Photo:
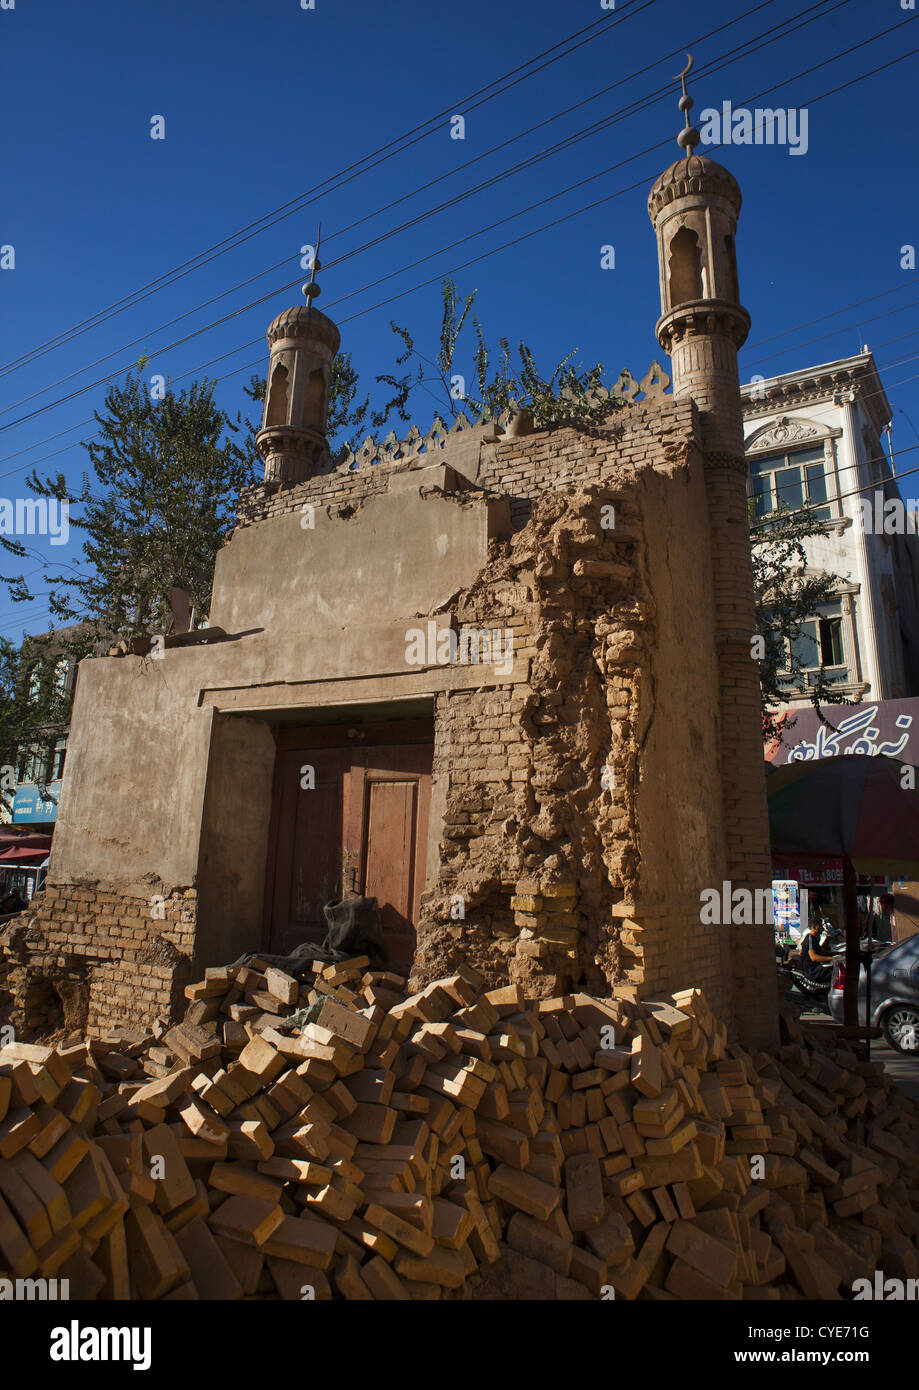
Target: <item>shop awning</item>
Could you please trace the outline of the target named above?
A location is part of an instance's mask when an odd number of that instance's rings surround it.
[[[49,855],[51,846],[51,836],[31,834],[16,836],[0,832],[0,865],[20,864],[25,867],[30,866],[40,867]],[[9,829],[5,826],[4,831]]]

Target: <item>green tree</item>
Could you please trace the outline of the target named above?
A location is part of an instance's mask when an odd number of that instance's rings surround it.
[[[408,368],[405,372],[380,375],[376,380],[392,389],[384,412],[396,411],[402,420],[409,421],[408,404],[420,389],[431,395],[452,419],[461,412],[496,419],[505,409],[513,407],[529,416],[535,428],[544,428],[573,420],[602,420],[625,403],[603,384],[604,367],[601,362],[586,370],[576,367],[577,347],[565,354],[548,377],[542,376],[530,348],[520,341],[515,356],[506,337],[498,337],[496,349],[488,344],[473,308],[478,291],[460,297],[453,280],[445,279],[442,289],[442,314],[438,350],[433,358],[420,351],[410,331],[391,320],[390,328],[404,345],[395,366]],[[470,356],[473,367],[472,390],[468,389],[465,374],[456,372],[459,343],[468,322],[475,340]]]
[[[763,736],[766,741],[781,735],[781,722],[777,710],[794,694],[806,693],[819,715],[821,703],[839,701],[821,666],[808,684],[796,655],[796,645],[808,620],[812,620],[821,605],[835,597],[841,580],[836,574],[809,570],[805,542],[809,537],[829,535],[826,523],[806,509],[800,511],[780,510],[763,519],[756,518],[751,501],[750,512],[754,586],[758,631],[763,640],[760,673],[763,713]]]
[[[62,474],[40,478],[34,470],[27,484],[38,495],[57,499],[81,510],[69,522],[83,534],[80,569],[44,576],[51,589],[49,605],[53,617],[64,623],[88,622],[97,637],[131,637],[169,630],[172,588],[184,589],[200,618],[208,612],[215,557],[233,526],[239,490],[257,480],[249,452],[232,438],[242,427],[231,423],[214,401],[214,383],[204,380],[178,392],[169,386],[161,400],[154,400],[139,373],[108,387],[104,413],[95,413],[99,434],[85,445],[94,475],[83,474],[82,488],[76,493]],[[23,600],[32,597],[21,577],[13,597]]]
[[[53,779],[51,750],[69,726],[72,687],[67,666],[89,651],[92,639],[88,632],[74,631],[62,640],[60,634],[45,634],[25,638],[21,647],[0,637],[0,801],[7,811],[11,811],[18,770],[26,762],[30,762],[42,798],[54,799],[48,785]]]

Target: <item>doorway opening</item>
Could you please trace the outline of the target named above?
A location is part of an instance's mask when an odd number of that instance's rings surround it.
[[[414,954],[420,897],[425,885],[434,737],[433,717],[358,724],[312,725],[280,729],[276,754],[266,886],[265,949],[274,954],[287,954],[306,941],[322,942],[326,932],[323,907],[350,894],[377,898],[382,920],[383,947],[389,969],[408,975]]]

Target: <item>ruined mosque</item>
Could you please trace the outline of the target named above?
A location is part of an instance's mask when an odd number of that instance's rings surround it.
[[[314,302],[317,285],[270,324],[268,386],[258,443],[265,480],[241,495],[237,526],[217,557],[209,627],[152,654],[88,658],[81,663],[49,876],[5,969],[14,1015],[23,1020],[54,990],[69,1026],[97,1032],[117,1023],[141,1027],[182,1008],[184,987],[210,966],[323,938],[325,905],[357,895],[377,898],[387,967],[422,984],[468,962],[494,983],[520,982],[535,997],[575,991],[642,999],[696,985],[743,1041],[768,1046],[776,1032],[772,927],[711,925],[700,920],[700,893],[718,884],[762,888],[770,879],[758,669],[750,651],[755,625],[738,355],[751,323],[740,301],[735,241],[742,192],[729,170],[699,153],[684,86],[681,157],[656,178],[647,202],[657,246],[661,309],[655,332],[671,368],[620,379],[604,421],[536,429],[525,410],[444,426],[331,459],[325,432],[330,369],[341,335]]]

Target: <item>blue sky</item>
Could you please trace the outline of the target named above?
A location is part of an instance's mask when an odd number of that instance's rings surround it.
[[[300,250],[323,220],[322,308],[336,319],[367,391],[396,358],[390,318],[409,326],[419,344],[436,350],[442,276],[454,270],[460,291],[478,290],[477,309],[488,338],[524,339],[547,371],[573,346],[586,366],[602,360],[612,378],[626,365],[639,377],[660,352],[652,332],[659,313],[656,254],[645,198],[655,175],[678,155],[677,74],[690,47],[698,70],[689,79],[696,120],[705,107],[754,105],[808,109],[807,153],[762,144],[708,150],[735,172],[745,195],[737,241],[742,297],[754,324],[740,363],[745,381],[873,348],[893,407],[893,441],[902,469],[919,466],[919,276],[900,265],[900,247],[919,244],[914,101],[919,54],[822,100],[814,99],[919,46],[918,14],[895,0],[735,0],[618,0],[612,12],[595,0],[469,0],[457,8],[424,0],[315,0],[311,11],[295,0],[162,0],[150,7],[120,1],[17,0],[0,14],[0,105],[7,134],[0,245],[15,247],[15,269],[0,271],[0,360],[18,369],[0,374],[0,497],[26,497],[24,479],[31,466],[79,479],[105,388],[91,383],[148,355],[146,374],[162,373],[182,384],[203,375],[219,378],[218,400],[231,411],[249,407],[241,387],[267,360],[264,331],[272,317],[299,298]],[[22,356],[310,189],[438,113],[445,113],[432,133],[116,315],[17,367]],[[0,593],[0,634],[13,638],[49,625],[40,557],[78,564],[80,535],[73,527],[66,548],[28,537],[35,603],[15,606]],[[470,94],[599,19],[579,48],[484,104],[472,105]],[[595,122],[597,132],[515,174],[504,170]],[[488,150],[614,83],[614,89],[490,155]],[[436,403],[419,395],[415,421],[426,430]],[[167,352],[167,345],[229,314],[234,317]],[[449,250],[449,244],[520,211],[520,215]],[[448,206],[406,231],[400,225],[442,202]],[[449,138],[453,113],[465,115],[465,139]],[[153,116],[165,117],[165,140],[150,139]],[[604,245],[615,247],[615,270],[600,268]],[[758,42],[759,51],[723,59],[735,46]],[[459,201],[467,188],[498,175],[491,186]],[[525,234],[559,217],[567,220],[534,236]]]

